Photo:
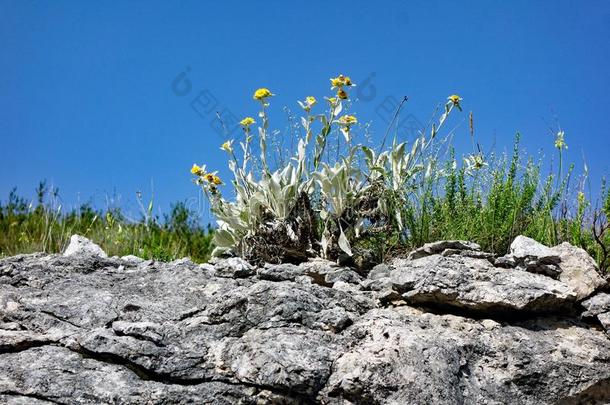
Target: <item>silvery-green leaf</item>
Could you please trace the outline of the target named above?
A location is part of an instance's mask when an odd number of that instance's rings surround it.
[[[328,248],[329,242],[328,244],[328,240],[326,232],[325,231],[322,235],[320,243],[321,244],[323,256],[326,256]]]
[[[342,110],[342,103],[340,102],[339,101],[334,109],[333,114],[335,117],[339,116]]]
[[[214,233],[214,242],[216,246],[221,247],[231,247],[233,246],[235,242],[231,234],[227,230],[223,229],[217,229]]]
[[[342,251],[343,251],[350,256],[352,256],[352,253],[351,248],[346,236],[342,229],[341,230],[338,242],[338,244]]]
[[[303,160],[305,157],[306,148],[306,144],[304,140],[302,139],[300,139],[298,145],[298,156],[299,162]]]
[[[218,246],[214,248],[211,255],[214,257],[221,257],[231,252],[233,250],[232,249],[225,247],[218,247]]]

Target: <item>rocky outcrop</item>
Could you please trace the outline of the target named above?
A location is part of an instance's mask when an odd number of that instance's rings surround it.
[[[606,285],[606,282],[600,274],[597,266],[592,257],[588,255],[586,251],[581,248],[576,247],[566,242],[552,248],[552,250],[560,259],[559,265],[561,272],[558,279],[571,287],[577,293],[577,299],[581,300],[589,296],[595,291]]]
[[[588,295],[567,282],[520,268],[495,268],[493,255],[485,254],[476,245],[451,243],[376,267],[365,276],[327,261],[315,260],[299,264],[252,265],[238,258],[197,265],[187,259],[164,263],[130,257],[118,258],[87,252],[68,256],[39,254],[15,256],[0,261],[0,404],[88,404],[111,403],[148,404],[200,403],[221,404],[480,404],[610,403],[610,336],[604,332],[604,316],[610,309],[606,293]]]
[[[587,318],[591,317],[597,319],[610,335],[610,294],[604,293],[600,293],[582,302],[582,304],[587,310],[582,314],[583,318]]]
[[[509,270],[494,267],[488,260],[461,256],[451,256],[433,255],[413,261],[397,259],[390,263],[391,270],[386,278],[381,278],[374,281],[371,286],[387,283],[409,304],[464,309],[484,315],[490,313],[497,315],[516,315],[526,313],[556,313],[568,311],[575,306],[576,294],[567,285],[544,276],[523,271]]]
[[[516,267],[523,270],[533,273],[543,274],[557,279],[562,270],[559,266],[561,259],[558,254],[548,247],[530,238],[523,236],[518,236],[513,242],[510,247],[510,253],[495,260],[494,265],[501,267],[512,268]]]

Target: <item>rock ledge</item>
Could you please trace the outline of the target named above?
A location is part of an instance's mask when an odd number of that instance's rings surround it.
[[[610,298],[585,258],[564,260],[567,247],[548,248],[557,259],[541,259],[532,252],[550,253],[536,245],[530,254],[524,242],[522,256],[559,267],[559,274],[552,276],[515,265],[493,266],[496,258],[467,242],[453,241],[434,243],[408,256],[377,267],[365,275],[320,259],[297,265],[283,264],[254,267],[240,259],[221,260],[211,264],[196,265],[187,259],[166,263],[142,260],[132,256],[107,258],[86,240],[78,243],[89,248],[66,255],[22,255],[0,260],[0,404],[87,404],[110,403],[147,404],[203,403],[218,404],[327,404],[484,403],[493,404],[610,403],[610,334]]]

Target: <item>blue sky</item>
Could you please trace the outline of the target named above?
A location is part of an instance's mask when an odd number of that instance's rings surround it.
[[[521,131],[528,152],[554,154],[551,130],[557,117],[566,134],[570,160],[582,167],[584,154],[593,180],[610,173],[610,74],[610,1],[486,1],[446,2],[424,1],[366,2],[246,2],[42,1],[0,1],[0,135],[3,141],[0,162],[0,199],[5,200],[13,186],[28,197],[42,178],[59,187],[65,206],[89,200],[104,208],[107,196],[119,196],[119,204],[137,211],[134,192],[141,191],[147,201],[153,191],[157,209],[167,211],[172,200],[196,201],[198,193],[187,172],[193,162],[204,162],[225,172],[224,154],[217,148],[224,138],[214,127],[214,111],[238,118],[257,113],[251,94],[258,87],[267,86],[278,95],[272,99],[272,127],[285,128],[284,105],[297,112],[296,100],[308,95],[329,96],[329,78],[343,72],[360,84],[361,98],[353,107],[361,121],[368,121],[379,138],[387,127],[380,112],[389,100],[411,97],[401,116],[426,123],[435,106],[450,94],[461,94],[466,111],[474,111],[477,137],[485,147],[510,148],[515,131]],[[467,152],[468,130],[463,116],[454,119],[456,145]],[[185,73],[191,88],[171,86],[178,74]]]

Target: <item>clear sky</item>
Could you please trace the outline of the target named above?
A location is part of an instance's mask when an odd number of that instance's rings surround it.
[[[228,121],[257,113],[251,93],[258,87],[269,87],[277,96],[272,99],[272,126],[284,130],[286,121],[282,106],[298,111],[296,100],[312,94],[320,99],[330,93],[328,78],[344,72],[359,84],[354,110],[361,121],[369,121],[378,138],[385,131],[386,107],[406,94],[411,98],[401,114],[405,121],[426,123],[435,106],[453,92],[462,96],[465,109],[474,112],[477,137],[485,147],[510,148],[515,131],[522,132],[524,146],[534,154],[541,148],[553,155],[553,137],[549,129],[558,117],[569,147],[569,159],[581,167],[584,154],[593,180],[610,173],[610,1],[349,1],[267,2],[205,1],[0,1],[0,199],[5,200],[12,186],[30,197],[38,180],[45,179],[59,187],[65,206],[88,200],[103,208],[107,197],[117,195],[121,204],[135,209],[135,192],[141,190],[146,200],[154,189],[156,207],[166,212],[171,201],[197,199],[198,191],[190,181],[189,167],[196,161],[226,172],[223,152],[217,149],[224,137],[215,127],[214,112],[219,111]],[[454,118],[457,145],[468,145],[468,126],[462,118]],[[183,72],[187,81],[174,81]]]

